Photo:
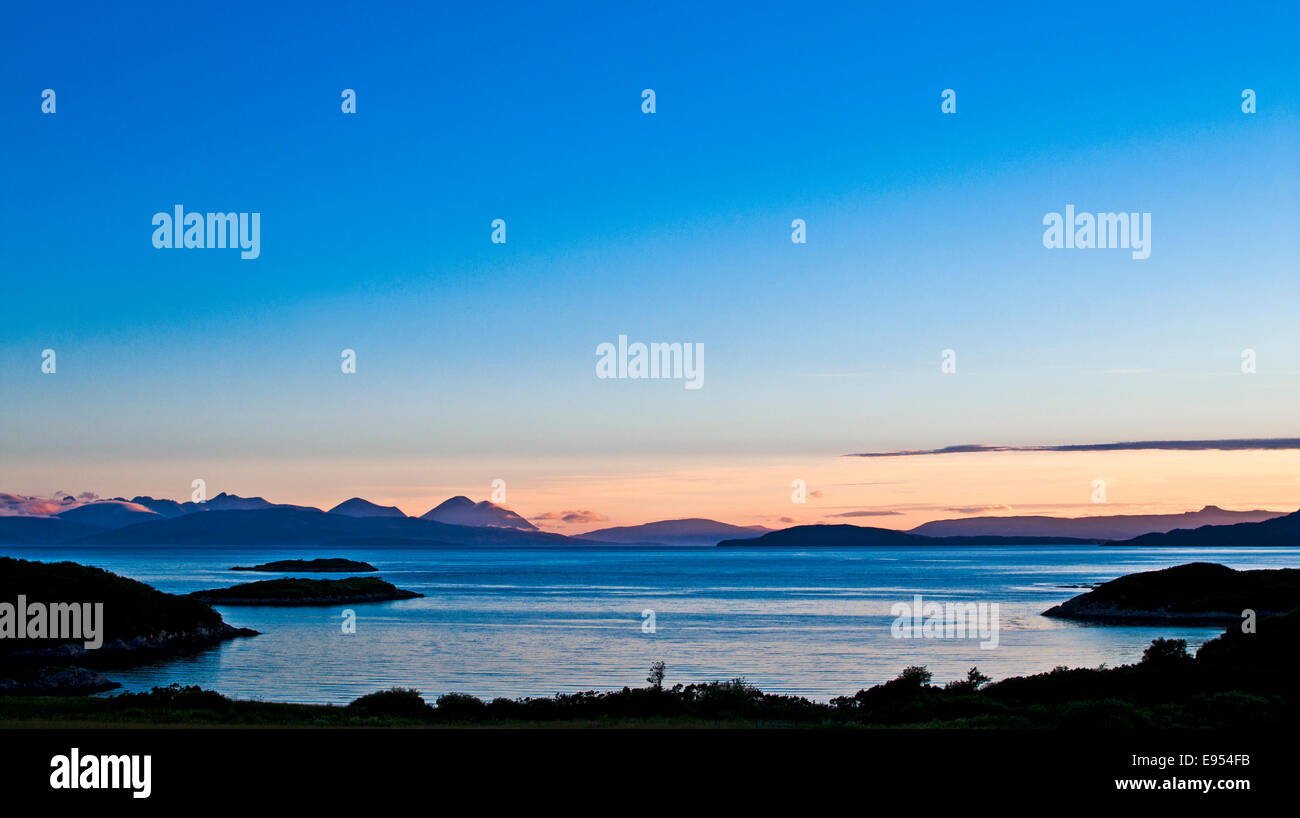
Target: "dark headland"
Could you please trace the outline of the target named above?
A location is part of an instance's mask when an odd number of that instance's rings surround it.
[[[47,563],[0,557],[0,603],[13,607],[12,617],[22,616],[18,603],[21,596],[24,610],[53,609],[55,605],[102,603],[103,621],[94,624],[102,641],[100,648],[86,649],[84,639],[40,638],[0,638],[0,692],[12,695],[24,692],[47,695],[80,694],[118,686],[88,669],[122,668],[170,658],[208,648],[232,638],[257,635],[257,631],[229,626],[218,612],[201,601],[159,591],[145,584],[101,569],[69,562]]]
[[[1120,577],[1045,611],[1043,616],[1082,620],[1108,621],[1117,624],[1147,622],[1219,622],[1240,621],[1244,611],[1251,610],[1260,616],[1284,613],[1300,606],[1300,569],[1267,569],[1238,571],[1215,563],[1197,562],[1155,571],[1145,572]]]

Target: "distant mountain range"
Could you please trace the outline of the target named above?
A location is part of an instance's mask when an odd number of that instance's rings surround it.
[[[1228,525],[1204,525],[1197,528],[1150,533],[1128,539],[1108,540],[1104,538],[1000,535],[934,536],[918,533],[921,527],[910,532],[853,525],[803,525],[775,531],[753,539],[735,539],[719,542],[718,546],[767,546],[801,548],[808,547],[1009,544],[1076,544],[1099,543],[1112,546],[1175,547],[1300,546],[1300,511],[1255,522],[1245,522]],[[1202,509],[1232,514],[1213,507]],[[1241,512],[1271,514],[1275,512]],[[1182,515],[1156,515],[1173,517]]]
[[[575,537],[544,532],[515,512],[487,501],[475,502],[465,496],[453,496],[418,518],[406,516],[400,509],[353,497],[326,511],[311,507],[273,503],[260,497],[243,497],[222,492],[203,504],[139,496],[128,500],[117,498],[86,503],[53,516],[0,516],[0,544],[125,544],[244,545],[267,544],[363,545],[441,544],[456,545],[570,545],[619,544],[711,545],[728,536],[756,536],[770,530],[760,526],[740,527],[705,519],[677,520],[611,529]]]
[[[585,539],[622,544],[711,545],[717,544],[721,540],[732,538],[757,537],[772,530],[762,526],[737,526],[702,518],[688,518],[686,519],[659,521],[641,525],[613,527],[588,532],[581,536]]]
[[[1140,546],[1300,546],[1300,512],[1228,511],[1211,505],[1192,513],[1164,515],[1110,515],[1084,518],[1028,517],[983,517],[929,522],[910,531],[851,525],[802,525],[775,531],[761,526],[738,526],[698,517],[600,529],[576,537],[544,532],[513,511],[486,501],[475,502],[465,496],[453,496],[418,518],[406,516],[400,509],[353,497],[327,511],[222,493],[202,504],[139,496],[86,503],[51,516],[0,516],[0,544],[183,544],[250,545],[258,544],[361,545],[442,544],[453,545],[576,545],[615,544],[810,547],[874,545],[1075,544],[1100,543]]]
[[[562,544],[572,541],[563,535],[506,528],[450,525],[420,518],[379,516],[359,517],[324,512],[318,509],[272,508],[266,509],[194,513],[172,518],[139,523],[93,534],[79,539],[78,543],[93,544],[254,545],[259,544],[310,545],[400,545],[404,544],[493,545]]]
[[[325,512],[317,508],[273,503],[261,497],[243,497],[223,492],[202,503],[137,496],[129,500],[117,498],[86,503],[51,516],[0,516],[0,543],[19,544],[83,543],[88,544],[345,544],[480,544],[491,545],[588,543],[582,540],[541,531],[514,512],[487,502],[476,503],[463,496],[453,497],[418,518],[409,517],[396,507],[379,505],[355,496]]]
[[[1286,512],[1258,510],[1244,511],[1229,511],[1210,504],[1198,511],[1160,515],[1111,515],[1070,518],[1043,516],[989,516],[933,521],[911,529],[911,533],[929,536],[980,536],[1069,537],[1105,540],[1122,540],[1150,533],[1159,533],[1208,525],[1223,525],[1261,522],[1283,516]]]

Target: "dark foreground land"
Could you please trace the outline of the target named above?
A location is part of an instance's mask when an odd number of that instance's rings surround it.
[[[155,688],[152,692],[100,698],[0,697],[0,728],[210,726],[321,727],[681,727],[1085,728],[1090,729],[1187,728],[1260,728],[1285,731],[1300,728],[1300,699],[1297,695],[1297,649],[1300,645],[1299,611],[1259,620],[1257,633],[1243,633],[1236,625],[1189,657],[1181,640],[1155,640],[1138,664],[1114,668],[1066,669],[989,684],[974,668],[966,679],[935,686],[924,667],[907,668],[897,679],[823,704],[799,697],[767,694],[741,680],[666,687],[652,679],[649,687],[521,699],[483,700],[450,692],[429,705],[417,691],[395,689],[367,695],[346,706],[302,705],[232,700],[197,687]]]

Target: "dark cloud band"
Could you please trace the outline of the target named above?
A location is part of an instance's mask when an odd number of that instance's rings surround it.
[[[958,445],[926,450],[905,450],[846,454],[845,457],[895,457],[965,453],[992,452],[1078,452],[1156,450],[1177,451],[1200,451],[1289,450],[1300,449],[1300,438],[1263,438],[1257,439],[1188,440],[1178,441],[1144,441],[1084,444],[1043,445],[1037,446],[1000,446],[977,444]]]

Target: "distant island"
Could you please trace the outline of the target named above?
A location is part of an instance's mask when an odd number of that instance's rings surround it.
[[[1054,530],[1067,531],[1101,530],[1121,524],[1124,515],[1096,519],[1104,521],[1097,525],[1062,526],[1066,518],[1022,518],[1027,521],[1024,525],[1013,522],[1020,518],[983,518],[979,525],[965,526],[962,520],[930,522],[909,532],[868,526],[815,524],[794,526],[755,537],[723,540],[717,544],[724,547],[752,546],[805,548],[810,547],[951,545],[1097,545],[1132,547],[1294,547],[1300,544],[1300,511],[1276,516],[1274,512],[1226,512],[1214,506],[1184,516],[1189,520],[1221,519],[1226,515],[1265,516],[1263,520],[1150,533],[1127,539],[1116,540],[1089,536],[1082,537],[1005,534],[942,535],[938,532],[985,531],[993,520],[1006,531]],[[1168,525],[1171,518],[1185,515],[1158,515],[1162,525]],[[1132,515],[1132,519],[1142,519],[1140,515]]]
[[[1207,525],[1223,525],[1241,523],[1254,523],[1285,516],[1287,512],[1258,510],[1236,511],[1227,510],[1208,504],[1199,510],[1175,514],[1143,515],[1097,515],[1071,518],[1034,515],[1006,516],[983,516],[931,521],[911,529],[910,533],[934,537],[959,536],[1073,537],[1094,540],[1124,540],[1150,533],[1163,533],[1177,529],[1189,529]]]
[[[606,543],[640,545],[649,544],[713,546],[721,540],[732,538],[753,538],[767,533],[772,530],[762,526],[738,526],[702,518],[688,518],[677,520],[666,520],[639,525],[612,527],[590,531],[581,535],[581,539]]]
[[[252,566],[234,566],[228,570],[237,571],[281,572],[294,571],[327,573],[342,572],[376,572],[378,569],[368,563],[341,558],[319,558],[310,560],[295,559],[274,561]]]
[[[196,591],[188,595],[192,599],[211,604],[259,606],[303,606],[349,604],[401,600],[423,597],[420,593],[404,590],[377,578],[352,577],[347,579],[329,580],[294,578],[264,580],[225,588]]]
[[[1103,621],[1116,624],[1152,622],[1240,622],[1244,610],[1253,610],[1260,616],[1280,614],[1300,607],[1300,569],[1264,569],[1239,571],[1214,563],[1197,562],[1155,571],[1143,572],[1120,577],[1045,611],[1044,616],[1069,619]]]
[[[911,546],[962,545],[1093,545],[1097,540],[1063,537],[950,536],[934,537],[883,528],[845,524],[818,524],[797,526],[772,532],[753,538],[724,540],[716,544],[720,547],[776,547],[799,548],[822,547],[878,546],[896,547]]]
[[[1300,544],[1300,510],[1293,513],[1256,523],[1245,522],[1229,525],[1207,525],[1191,529],[1182,529],[1161,533],[1149,533],[1126,540],[1107,542],[1108,545],[1131,547],[1173,547],[1178,548],[1201,547],[1294,547]]]

